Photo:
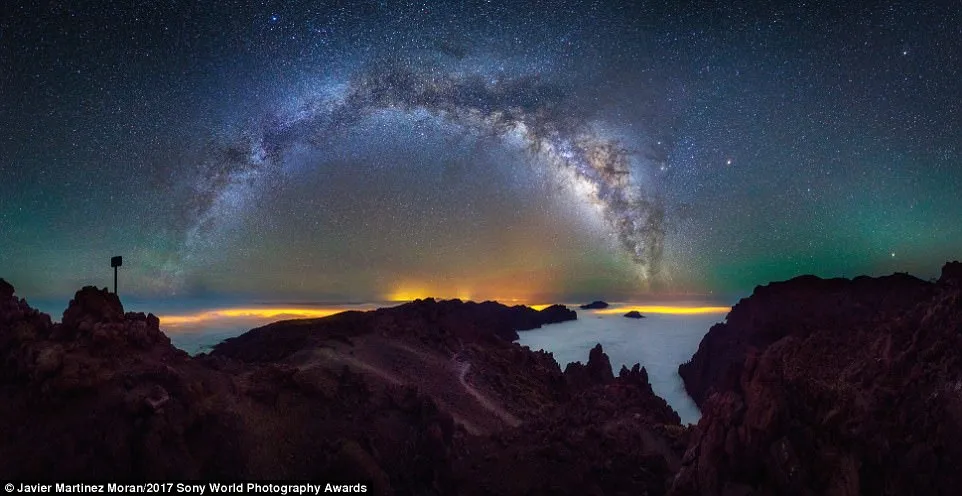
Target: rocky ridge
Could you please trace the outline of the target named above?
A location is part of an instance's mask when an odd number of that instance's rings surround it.
[[[644,367],[623,368],[616,377],[600,345],[590,351],[588,361],[561,368],[549,353],[535,352],[513,343],[515,330],[570,318],[570,311],[558,306],[547,312],[488,303],[425,300],[370,312],[348,312],[323,319],[278,322],[218,345],[209,355],[190,357],[171,346],[154,316],[125,312],[118,298],[106,291],[87,287],[78,292],[57,324],[16,297],[13,287],[0,279],[0,419],[5,427],[0,443],[0,478],[127,479],[304,479],[370,483],[373,494],[589,494],[758,495],[955,494],[962,477],[962,327],[962,263],[947,263],[939,280],[929,283],[901,273],[881,278],[823,279],[807,276],[759,287],[706,335],[691,361],[679,367],[686,387],[703,411],[695,428],[681,427],[677,414],[653,392]]]
[[[824,280],[809,276],[761,287],[733,308],[725,323],[713,326],[691,361],[679,367],[687,388],[702,408],[703,416],[694,432],[673,489],[673,494],[725,495],[730,494],[955,494],[962,480],[957,468],[962,465],[962,264],[949,263],[936,283],[929,283],[901,273],[886,277]]]
[[[119,299],[108,291],[90,287],[78,291],[59,324],[28,306],[6,282],[0,283],[0,419],[7,428],[0,440],[0,479],[302,479],[370,483],[373,494],[549,494],[557,488],[543,482],[565,478],[578,487],[612,487],[635,494],[663,494],[669,486],[672,463],[681,456],[685,432],[673,411],[651,391],[644,369],[637,368],[614,377],[601,347],[593,350],[584,372],[562,371],[550,354],[534,352],[511,342],[514,331],[572,317],[574,313],[558,306],[537,312],[523,307],[426,300],[370,312],[348,312],[324,319],[275,323],[219,345],[208,355],[191,357],[171,346],[154,316],[125,312]],[[516,456],[523,456],[540,470],[506,480],[502,471],[517,464]],[[638,429],[647,444],[630,444],[620,435]],[[559,442],[578,456],[556,457]],[[607,425],[607,434],[599,439],[594,428]],[[612,482],[604,476],[613,470],[623,475]],[[625,458],[613,459],[613,445]]]

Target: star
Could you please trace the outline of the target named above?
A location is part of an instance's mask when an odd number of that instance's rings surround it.
[[[920,1],[909,19],[885,15],[885,26],[814,5],[797,11],[800,22],[767,24],[771,11],[728,16],[719,7],[571,1],[547,15],[522,3],[511,8],[492,2],[294,2],[296,11],[263,2],[239,2],[230,11],[202,1],[186,16],[171,2],[156,2],[149,15],[131,2],[111,2],[51,18],[37,2],[18,2],[16,23],[0,23],[4,45],[0,121],[0,277],[28,282],[25,292],[55,299],[72,293],[76,282],[98,282],[89,270],[105,251],[122,250],[130,257],[130,286],[151,295],[284,293],[286,276],[305,278],[304,297],[375,299],[391,284],[450,280],[471,288],[474,297],[506,285],[565,299],[579,288],[570,281],[592,281],[595,290],[627,298],[662,288],[733,295],[803,272],[829,277],[879,271],[877,248],[913,242],[911,253],[889,248],[890,264],[926,268],[941,256],[961,256],[962,234],[952,213],[962,211],[957,136],[962,135],[958,88],[962,75],[954,29],[918,29],[943,13]],[[140,17],[141,22],[97,24],[89,19]]]

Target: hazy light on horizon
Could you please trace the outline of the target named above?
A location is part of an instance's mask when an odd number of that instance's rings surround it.
[[[628,305],[595,310],[594,313],[607,315],[635,311],[644,314],[661,314],[686,315],[728,313],[732,307],[722,306],[711,306],[657,305],[644,305],[638,306],[632,305]]]
[[[461,286],[442,287],[437,285],[425,284],[404,284],[397,287],[383,297],[387,302],[398,303],[410,302],[421,299],[449,300],[454,299],[477,302],[488,301],[496,301],[506,305],[527,304],[540,299],[532,289],[522,284],[515,283],[510,287],[502,281],[492,287],[472,288]]]
[[[214,329],[241,328],[250,329],[283,320],[324,318],[338,313],[353,310],[371,310],[385,306],[374,303],[328,306],[299,306],[290,304],[278,306],[243,306],[201,309],[197,311],[163,314],[159,316],[161,328],[166,332],[177,333],[189,333],[202,332]],[[688,305],[652,304],[643,305],[631,304],[616,304],[606,309],[586,311],[600,315],[619,314],[634,310],[646,314],[686,315],[723,314],[732,310],[727,306],[705,306],[703,302],[692,302]],[[505,305],[525,305],[539,311],[553,305],[549,303],[530,304],[521,299],[512,298],[496,300]],[[409,293],[395,293],[392,303],[401,303],[431,297],[426,295]],[[585,314],[577,305],[569,304],[567,306]]]
[[[289,319],[305,319],[325,317],[346,311],[360,308],[337,307],[315,308],[291,307],[236,307],[200,311],[194,313],[166,315],[159,316],[160,326],[166,330],[178,332],[188,332],[192,330],[203,330],[197,328],[212,326],[220,326],[233,323],[264,323]]]

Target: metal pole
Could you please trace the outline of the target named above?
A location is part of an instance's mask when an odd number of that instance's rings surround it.
[[[111,265],[114,269],[114,294],[116,295],[117,293],[118,267],[122,266],[122,256],[115,256],[111,258]]]

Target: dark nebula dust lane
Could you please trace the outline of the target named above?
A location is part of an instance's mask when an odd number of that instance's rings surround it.
[[[497,2],[231,2],[215,5],[176,0],[161,4],[110,5],[5,3],[0,10],[0,189],[0,272],[26,296],[60,298],[86,283],[109,284],[104,258],[123,253],[129,295],[149,298],[281,295],[329,301],[374,301],[395,293],[550,301],[604,297],[626,301],[660,295],[742,296],[756,285],[805,273],[836,277],[905,271],[928,278],[939,263],[958,257],[962,229],[953,213],[962,211],[961,27],[960,7],[951,3],[848,5],[826,3],[703,4],[548,1],[516,5]]]

